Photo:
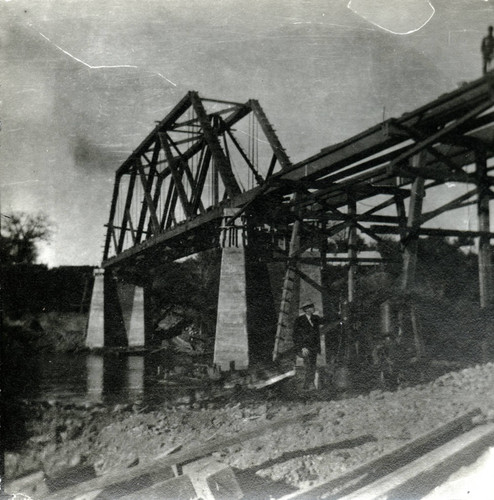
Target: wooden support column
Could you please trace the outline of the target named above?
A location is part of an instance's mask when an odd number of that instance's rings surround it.
[[[357,293],[357,271],[358,267],[357,258],[357,211],[356,202],[353,196],[349,196],[348,203],[348,214],[351,220],[348,237],[348,260],[349,258],[347,301],[346,314],[343,314],[344,318],[343,322],[345,330],[345,351],[344,359],[348,364],[354,357],[358,357],[359,351],[359,347],[358,335],[356,338],[354,329],[355,319],[355,301]]]
[[[402,197],[395,197],[396,208],[399,221],[398,222],[400,229],[400,237],[402,241],[406,238],[406,213],[404,201]]]
[[[299,304],[299,297],[300,279],[297,273],[297,263],[294,258],[300,248],[300,222],[297,218],[293,224],[289,248],[289,259],[284,278],[280,308],[278,318],[275,342],[273,353],[273,360],[276,361],[280,354],[288,350],[293,346],[292,335],[292,324],[295,317],[295,311]]]
[[[325,274],[327,267],[327,263],[328,243],[327,238],[325,235],[320,242],[320,257],[321,261],[320,266],[320,279],[321,285],[325,286],[327,277]],[[326,341],[326,333],[325,329],[321,329],[320,336],[321,353],[320,354],[320,364],[327,367],[328,361]],[[321,313],[324,315],[328,313],[325,309],[325,305],[326,301],[324,296],[321,296],[322,302]],[[323,234],[326,229],[327,222],[323,222],[322,230]]]
[[[487,164],[485,151],[476,151],[476,170],[478,181],[478,228],[480,232],[485,233],[480,235],[479,240],[479,251],[478,263],[479,279],[480,307],[485,308],[492,304],[492,272],[490,238],[488,234],[490,230],[490,216],[489,203],[490,199],[489,192],[489,185],[487,171]]]
[[[423,177],[416,177],[412,185],[407,225],[407,229],[412,232],[405,244],[403,259],[402,281],[401,287],[404,297],[408,299],[414,283],[416,271],[418,243],[418,234],[413,232],[420,228],[422,210],[425,193],[424,187],[425,181]],[[414,304],[407,304],[409,308],[410,319],[413,331],[416,354],[419,359],[424,356],[424,344],[418,324]],[[412,168],[420,169],[424,166],[426,155],[425,150],[411,158]],[[403,329],[404,319],[404,310],[405,304],[403,304],[400,313],[400,329]]]
[[[410,236],[404,247],[402,283],[402,291],[408,293],[411,289],[414,283],[415,277],[417,259],[418,239],[418,234]],[[412,190],[410,198],[409,213],[407,223],[407,229],[412,231],[419,228],[422,210],[424,191],[424,178],[420,177],[416,177],[412,185]],[[412,159],[412,162],[416,162],[420,163],[420,154]]]
[[[348,273],[348,301],[350,305],[354,302],[356,290],[355,291],[356,283],[357,261],[357,230],[356,225],[352,223],[349,228],[348,247],[349,268]],[[351,217],[355,217],[357,212],[356,209],[356,203],[354,199],[350,197],[348,205],[348,215]]]

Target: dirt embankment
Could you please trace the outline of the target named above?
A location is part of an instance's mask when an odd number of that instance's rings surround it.
[[[59,312],[53,311],[42,313],[30,313],[14,320],[4,316],[3,325],[3,339],[5,347],[5,351],[12,355],[44,351],[74,352],[85,348],[85,337],[88,318],[88,313],[66,312]]]
[[[336,400],[316,393],[306,398],[294,397],[290,384],[275,391],[234,396],[230,400],[189,404],[150,410],[137,405],[108,407],[98,404],[64,405],[54,402],[29,406],[30,417],[26,422],[26,434],[30,437],[22,448],[6,454],[6,476],[13,478],[41,468],[51,475],[66,467],[82,464],[92,464],[99,475],[113,469],[143,463],[178,445],[185,449],[205,443],[218,436],[228,436],[256,428],[259,424],[311,411],[317,414],[310,422],[289,424],[275,431],[217,451],[216,457],[236,468],[273,481],[280,481],[288,487],[303,487],[332,478],[368,460],[379,456],[471,409],[480,407],[486,420],[494,420],[494,362],[444,374],[430,383],[397,389],[393,392],[378,390],[359,395],[340,394]]]

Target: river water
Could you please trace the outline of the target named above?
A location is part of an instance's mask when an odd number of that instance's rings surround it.
[[[163,384],[163,366],[154,355],[120,355],[110,354],[102,355],[82,353],[74,354],[54,353],[34,356],[30,358],[26,366],[18,368],[24,371],[22,378],[24,382],[16,396],[32,401],[45,401],[52,400],[79,403],[86,401],[108,403],[126,403],[140,401],[171,401],[189,392],[190,388],[177,386],[171,387]]]

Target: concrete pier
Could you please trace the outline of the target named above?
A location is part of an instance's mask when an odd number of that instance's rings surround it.
[[[224,209],[224,221],[221,234],[222,255],[220,277],[216,331],[214,351],[214,363],[223,371],[233,369],[239,370],[247,368],[249,364],[249,350],[247,320],[247,287],[246,264],[246,229],[242,220],[237,221],[235,226],[230,225],[228,220],[235,212],[230,209]]]
[[[105,323],[104,319],[105,313],[104,298],[105,278],[103,269],[96,269],[94,272],[94,282],[90,306],[86,340],[86,347],[91,349],[104,347],[104,333]]]
[[[144,292],[143,288],[132,284],[124,283],[117,283],[118,294],[122,315],[123,324],[128,347],[141,347],[145,345],[145,315]]]
[[[214,363],[218,365],[221,370],[230,370],[232,363],[235,370],[248,368],[249,360],[248,335],[247,328],[247,305],[246,282],[246,266],[245,248],[230,247],[222,249],[222,255],[217,317],[216,334],[214,352]]]
[[[91,349],[107,347],[143,347],[146,343],[146,333],[149,329],[146,316],[145,292],[143,288],[130,283],[126,283],[119,280],[110,272],[99,269],[94,272],[94,283],[87,329],[86,346]]]

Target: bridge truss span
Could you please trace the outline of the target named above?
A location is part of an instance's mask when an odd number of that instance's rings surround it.
[[[188,230],[191,220],[200,219],[192,225],[195,233],[201,232],[197,227],[218,224],[218,207],[230,204],[235,199],[244,200],[243,194],[254,190],[279,170],[290,166],[290,161],[259,103],[253,99],[243,103],[201,98],[197,92],[190,91],[154,129],[117,171],[116,175],[104,250],[103,265],[109,265],[149,249],[166,239],[174,259],[215,244],[207,241],[208,229],[187,248],[183,236]]]
[[[242,349],[247,351],[248,310],[249,276],[267,274],[258,266],[281,262],[283,268],[278,291],[273,291],[277,316],[274,326],[273,358],[291,348],[291,327],[301,299],[324,295],[328,289],[321,281],[321,274],[333,260],[345,263],[348,268],[346,301],[352,306],[358,296],[356,270],[366,260],[359,258],[357,243],[359,234],[377,243],[392,234],[400,241],[402,250],[402,272],[399,285],[395,287],[401,297],[411,296],[417,261],[417,248],[419,236],[477,238],[480,304],[483,309],[493,304],[491,257],[490,202],[493,195],[494,147],[494,74],[489,74],[398,118],[389,119],[295,164],[291,162],[258,102],[251,99],[244,104],[203,98],[190,91],[155,128],[117,171],[102,266],[112,272],[133,270],[134,275],[144,274],[151,267],[211,248],[221,248],[223,259],[219,306],[217,335],[221,336],[218,358],[227,366],[232,345],[242,346],[237,353],[243,367],[248,362]],[[477,227],[465,229],[457,224],[437,227],[438,216],[471,206],[475,207]],[[337,234],[346,239],[347,257],[329,255],[328,245]],[[422,354],[420,335],[414,325],[413,334],[418,357]],[[235,282],[242,282],[243,290],[231,288]],[[413,326],[413,305],[408,308]],[[264,315],[259,302],[254,309]]]

